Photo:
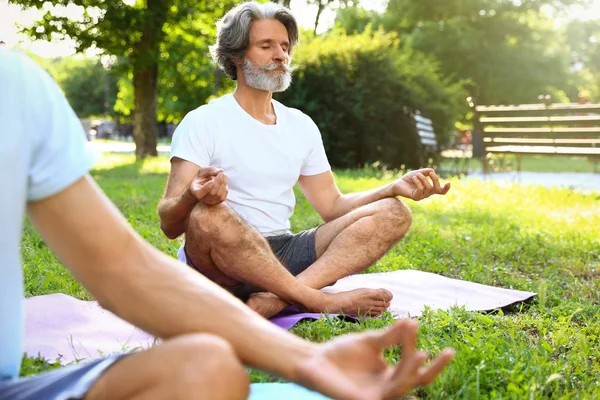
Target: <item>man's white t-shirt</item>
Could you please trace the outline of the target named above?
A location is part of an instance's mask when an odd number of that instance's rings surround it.
[[[240,106],[232,94],[228,94],[212,101],[188,113],[175,131],[172,142],[171,157],[181,158],[202,167],[212,166],[223,169],[228,178],[229,193],[226,203],[246,221],[265,235],[290,230],[290,219],[295,206],[294,186],[301,175],[307,176],[319,174],[330,170],[319,130],[310,117],[295,109],[289,108],[276,101],[272,100],[277,120],[276,125],[267,125],[253,118]]]
[[[57,85],[47,73],[22,53],[0,48],[0,294],[0,379],[18,376],[23,350],[23,281],[21,268],[20,247],[23,220],[27,202],[41,200],[62,191],[88,172],[97,156],[85,147],[85,135],[81,124]]]

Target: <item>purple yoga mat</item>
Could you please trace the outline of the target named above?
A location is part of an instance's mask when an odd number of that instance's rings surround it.
[[[155,338],[101,308],[96,302],[79,300],[63,294],[54,294],[29,298],[25,302],[25,352],[30,356],[40,356],[51,361],[59,360],[63,365],[77,360],[92,359],[119,352],[136,350],[150,347],[156,343]],[[394,293],[394,298],[391,303],[390,310],[397,318],[420,315],[426,306],[435,309],[447,309],[455,305],[462,306],[469,310],[489,310],[502,307],[531,298],[535,293],[504,289],[447,278],[439,275],[413,270],[400,270],[395,272],[355,275],[339,280],[335,285],[323,290],[330,293],[360,288],[386,288]],[[289,329],[302,319],[318,319],[321,315],[312,313],[298,313],[297,309],[290,307],[272,319],[272,322],[285,329]]]

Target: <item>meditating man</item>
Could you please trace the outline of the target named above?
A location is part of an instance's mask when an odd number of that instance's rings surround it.
[[[247,399],[249,388],[245,365],[269,371],[335,398],[360,400],[397,398],[415,386],[429,383],[453,357],[453,350],[444,350],[428,367],[422,367],[428,355],[416,351],[416,323],[406,319],[385,330],[343,337],[324,344],[314,344],[296,337],[262,318],[217,285],[149,245],[128,224],[87,173],[95,159],[84,146],[85,138],[82,126],[54,81],[39,67],[21,53],[0,49],[0,130],[0,219],[2,226],[0,233],[0,400],[54,400],[185,399],[236,400]],[[16,379],[23,354],[23,286],[19,245],[25,211],[48,245],[103,307],[144,330],[163,339],[163,343],[148,350],[128,355],[117,355],[85,364],[74,365],[26,379]],[[382,348],[402,344],[402,360],[397,367],[390,367],[381,355]]]
[[[298,25],[287,9],[272,3],[260,4],[249,1],[231,10],[218,25],[217,42],[211,49],[215,62],[238,84],[235,92],[217,99],[189,113],[177,128],[172,141],[171,169],[163,199],[158,206],[162,230],[171,240],[185,233],[185,242],[180,250],[180,259],[242,300],[263,316],[270,317],[292,303],[311,311],[377,315],[388,307],[393,294],[383,289],[362,289],[336,294],[325,294],[318,290],[344,277],[361,271],[380,258],[406,234],[411,224],[411,211],[397,196],[420,200],[435,194],[447,194],[449,183],[442,187],[433,170],[425,169],[411,172],[391,184],[366,192],[341,195],[337,187],[324,150],[319,130],[309,117],[272,99],[272,93],[286,90],[291,82],[291,53],[298,40]],[[296,183],[326,223],[315,229],[292,235],[289,220],[295,205],[293,188]]]

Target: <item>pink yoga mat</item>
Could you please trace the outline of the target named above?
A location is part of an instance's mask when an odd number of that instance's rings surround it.
[[[30,356],[40,356],[50,361],[59,360],[63,365],[77,360],[94,359],[114,353],[150,347],[157,342],[154,337],[138,329],[98,306],[96,302],[82,301],[63,294],[54,294],[29,298],[25,302],[25,352]],[[469,310],[489,310],[502,307],[531,298],[535,293],[504,289],[447,278],[439,275],[413,270],[400,270],[395,272],[356,275],[340,280],[334,286],[323,290],[329,292],[335,292],[360,288],[385,288],[395,293],[389,310],[398,318],[409,316],[418,316],[426,306],[435,309],[447,309],[453,306],[464,306]],[[283,329],[289,329],[300,320],[320,318],[320,314],[300,313],[291,307],[271,320]]]

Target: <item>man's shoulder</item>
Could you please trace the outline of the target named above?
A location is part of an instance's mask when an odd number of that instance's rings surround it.
[[[45,84],[48,77],[46,72],[36,63],[24,53],[16,50],[6,49],[0,49],[0,82],[3,82],[2,87],[8,87],[9,83],[17,86],[30,83],[28,86],[32,89],[39,89],[40,84]],[[17,91],[15,95],[23,95],[22,91]]]
[[[300,110],[295,108],[289,107],[278,101],[274,99],[272,100],[277,104],[279,109],[284,111],[292,121],[296,123],[301,122],[313,124],[312,118]]]
[[[13,70],[16,72],[20,70],[24,65],[33,64],[33,61],[30,59],[23,53],[19,51],[8,49],[4,49],[0,48],[0,66],[4,72],[5,71]]]
[[[185,118],[190,119],[194,121],[208,121],[220,116],[224,113],[230,113],[230,94],[216,98],[211,99],[208,103],[204,104],[189,112],[188,113]]]

